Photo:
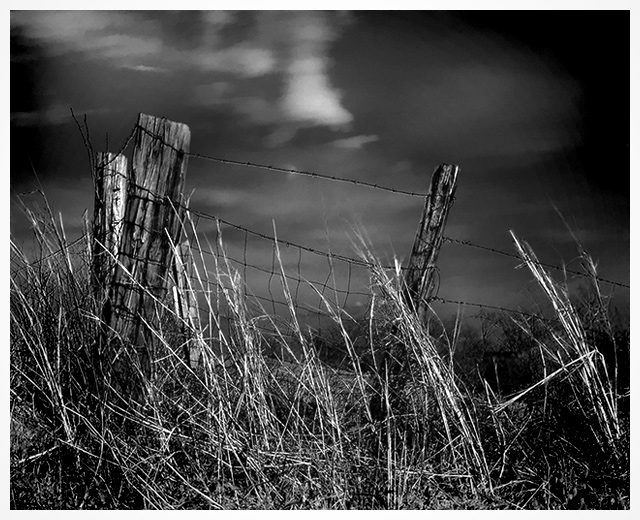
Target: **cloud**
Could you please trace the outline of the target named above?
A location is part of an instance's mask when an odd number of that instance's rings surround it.
[[[140,35],[136,34],[152,27],[148,23],[142,31],[134,16],[130,14],[118,12],[78,11],[31,11],[11,13],[11,27],[21,27],[28,37],[47,43],[43,47],[49,55],[57,55],[69,52],[78,52],[92,53],[101,58],[116,59],[154,55],[162,51],[162,42],[159,37]]]
[[[342,106],[340,92],[332,87],[328,71],[331,64],[328,51],[330,43],[340,35],[340,26],[330,13],[288,12],[261,12],[252,13],[251,30],[247,39],[239,43],[225,42],[219,31],[221,27],[238,25],[238,30],[242,28],[240,20],[233,15],[207,21],[206,35],[201,46],[186,59],[203,72],[220,72],[228,75],[242,95],[210,89],[211,99],[206,100],[206,87],[199,89],[197,99],[209,105],[227,105],[251,118],[253,122],[286,125],[286,132],[277,132],[271,146],[281,145],[292,137],[298,128],[312,126],[346,127],[354,117]],[[273,89],[257,90],[256,85],[246,86],[242,81],[269,74],[277,75],[279,79],[277,93]],[[247,108],[257,109],[253,115]],[[285,133],[289,137],[285,140],[280,139]]]
[[[158,67],[143,65],[125,65],[124,68],[135,71],[142,72],[164,73],[168,73],[172,72],[169,69]]]
[[[331,88],[326,73],[325,59],[314,57],[302,57],[294,60],[288,70],[288,87],[282,102],[283,111],[290,119],[328,126],[339,126],[348,124],[353,120],[353,116],[341,105],[338,93]]]
[[[173,14],[167,13],[79,11],[34,11],[30,12],[11,12],[11,26],[21,28],[24,35],[39,42],[49,56],[79,53],[96,64],[105,59],[109,66],[151,74],[162,72],[187,74],[194,79],[193,103],[208,106],[226,105],[255,123],[285,127],[285,131],[276,134],[272,146],[283,146],[300,128],[318,126],[345,129],[353,120],[353,115],[343,106],[341,92],[333,86],[329,73],[331,65],[330,46],[342,33],[344,16],[331,12],[284,11],[261,11],[241,13],[220,11],[195,12],[189,15],[187,28],[194,33],[187,36]],[[224,92],[200,83],[208,75],[216,75],[213,84],[228,83],[234,86]],[[269,76],[268,85],[253,80]]]
[[[118,34],[114,34],[88,39],[82,45],[81,50],[100,53],[103,58],[115,60],[127,58],[152,57],[162,52],[162,41],[158,38],[149,38]]]
[[[23,28],[30,38],[60,43],[78,42],[85,39],[87,35],[112,27],[122,20],[122,15],[115,13],[88,11],[19,11],[11,13],[11,26]]]
[[[299,18],[293,26],[291,44],[293,57],[286,67],[287,87],[282,102],[283,111],[290,119],[313,124],[332,126],[345,126],[353,120],[353,116],[342,106],[339,92],[331,86],[327,70],[330,63],[327,52],[327,46],[336,36],[336,31],[329,26],[327,18],[321,13],[299,13]]]
[[[239,93],[234,86],[235,82],[219,81],[210,84],[196,85],[190,98],[192,105],[199,107],[208,107],[220,109],[228,109],[245,120],[258,124],[267,125],[274,125],[283,119],[276,102],[263,94],[262,96]]]
[[[218,110],[230,110],[248,123],[271,126],[263,144],[269,148],[282,147],[293,139],[301,128],[321,126],[346,129],[354,117],[342,106],[340,93],[331,85],[329,46],[342,32],[340,18],[334,13],[280,12],[261,11],[245,15],[243,20],[234,13],[207,21],[201,46],[187,54],[185,59],[198,70],[205,73],[219,72],[214,82],[195,86],[191,102],[194,106],[214,107]],[[241,34],[244,29],[246,38],[239,42],[229,41],[229,34]],[[356,140],[343,142],[344,147],[357,147],[365,145]],[[265,81],[257,82],[255,78],[266,77]],[[219,31],[224,26],[227,31]]]
[[[212,71],[224,72],[250,78],[257,77],[267,74],[273,71],[275,66],[275,59],[272,53],[269,49],[256,48],[249,45],[239,45],[218,51],[214,51],[207,49],[201,49],[197,52],[193,54],[190,61],[204,71]]]
[[[204,24],[204,28],[202,36],[203,45],[211,47],[218,44],[220,39],[220,30],[234,22],[235,18],[235,13],[228,11],[217,11],[205,11],[201,13],[201,17]]]
[[[359,135],[337,140],[332,143],[332,145],[339,148],[354,149],[360,149],[367,144],[378,141],[379,137],[376,135]]]
[[[265,138],[264,143],[268,148],[275,148],[283,145],[292,140],[295,136],[297,128],[288,126],[284,126],[280,125],[276,130],[272,132]]]

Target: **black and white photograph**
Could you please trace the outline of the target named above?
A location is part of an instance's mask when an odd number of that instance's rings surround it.
[[[631,506],[630,290],[631,268],[631,2],[557,1],[458,9],[452,5],[373,3],[344,11],[343,5],[213,4],[187,10],[137,9],[136,2],[102,10],[14,9],[10,10],[9,336],[9,509],[18,510],[629,510]]]

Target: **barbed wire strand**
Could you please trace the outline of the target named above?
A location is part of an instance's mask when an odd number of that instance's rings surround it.
[[[359,259],[324,251],[260,233],[209,214],[183,206],[182,207],[197,217],[215,221],[245,232],[244,251],[245,262],[233,261],[244,266],[245,281],[247,266],[269,272],[257,266],[251,265],[246,262],[247,235],[251,235],[290,247],[298,248],[299,254],[302,250],[328,258],[331,267],[331,260],[336,259],[347,263],[349,267],[349,289],[351,284],[351,265],[358,265],[371,268],[372,264]],[[256,168],[283,173],[308,176],[338,182],[342,182],[389,192],[413,196],[425,197],[426,194],[391,188],[372,183],[321,174],[315,172],[285,168],[242,161],[238,161],[220,158],[197,153],[185,153],[191,157],[233,165]],[[504,251],[463,240],[445,236],[442,241],[478,249],[521,261],[519,256]],[[106,166],[125,151],[135,134],[135,130],[138,128],[174,150],[179,151],[159,136],[136,124],[118,153],[114,155],[112,159],[101,166]],[[489,305],[451,300],[447,300],[436,296],[432,300],[461,305],[466,305],[528,315],[530,314]],[[69,248],[85,238],[86,234],[82,236],[49,255],[30,264],[34,265],[43,262]],[[583,277],[588,277],[591,275],[571,270],[544,262],[537,261],[538,265]],[[616,286],[630,289],[629,285],[624,284],[596,276],[596,280]],[[301,277],[289,277],[297,281],[295,293],[298,293]],[[325,283],[319,283],[322,287],[322,295],[328,287],[329,277]],[[29,266],[25,266],[13,273],[18,274]],[[269,284],[269,292],[271,293],[270,283],[274,273],[272,269]],[[345,303],[348,296],[348,291],[337,291],[341,293],[346,292]],[[300,257],[297,264],[300,271]],[[385,265],[384,269],[393,269]]]
[[[546,318],[540,315],[529,312],[492,305],[473,302],[469,302],[458,300],[453,300],[437,296],[432,298],[432,301],[436,301],[445,304],[451,304],[459,306],[467,306],[498,311],[509,314],[516,314],[530,318],[533,318],[543,322],[552,323],[557,325],[562,324],[561,320],[554,318]],[[592,332],[594,331],[598,332],[600,330],[582,323],[584,330]]]
[[[531,317],[547,321],[552,321],[556,322],[559,320],[548,319],[529,312],[506,308],[489,304],[478,303],[474,302],[469,302],[461,300],[454,300],[437,296],[430,298],[434,301],[445,304],[451,304],[461,306],[468,306],[499,311],[511,314],[519,314],[524,316]]]
[[[462,240],[444,236],[443,241],[460,245],[474,248],[515,259],[522,262],[522,258],[513,253],[510,253],[486,246],[473,243],[468,240]],[[592,275],[568,269],[541,261],[532,262],[532,263],[552,269],[565,272],[576,276],[587,277],[591,277]],[[624,288],[630,289],[630,286],[622,283],[595,276],[596,280],[605,283]]]
[[[246,161],[240,161],[215,157],[199,153],[185,152],[187,156],[226,164],[263,169],[276,172],[308,176],[338,182],[342,182],[399,194],[422,197],[426,197],[427,193],[412,192],[404,190],[382,186],[378,184],[322,174],[305,170],[289,169],[275,166],[259,164]],[[305,250],[310,252],[350,263],[369,266],[366,262],[343,255],[325,252],[284,240],[278,239],[279,243]],[[514,254],[473,243],[468,240],[462,240],[444,236],[443,241],[475,248],[521,261],[520,257]],[[127,147],[134,134],[137,128],[175,151],[185,153],[165,141],[162,137],[141,126],[136,123],[120,153]],[[206,218],[218,220],[227,225],[268,240],[275,240],[275,238],[226,221],[217,217],[199,212],[198,215]],[[582,277],[590,277],[591,275],[568,269],[547,263],[538,261],[538,265]],[[619,287],[630,289],[629,285],[624,284],[596,276],[596,280]],[[194,214],[196,211],[185,207]],[[384,266],[385,270],[393,267]]]
[[[261,233],[228,221],[219,217],[196,210],[188,209],[189,212],[203,219],[217,221],[224,225],[263,239],[281,244],[287,247],[297,248],[317,255],[365,267],[372,267],[372,264],[363,260],[335,253],[327,252],[314,248],[308,246],[304,246],[290,241],[274,237],[267,234]],[[394,267],[388,266],[383,266],[384,269],[395,269]]]
[[[331,259],[336,259],[348,263],[349,265],[354,264],[372,268],[373,264],[362,260],[334,253],[330,253],[306,246],[278,238],[277,241],[283,245],[302,249],[317,255],[324,256]],[[202,218],[219,221],[225,225],[259,237],[266,240],[275,241],[275,237],[260,233],[230,222],[215,216],[198,211],[185,208],[189,211]],[[456,239],[451,237],[445,236],[442,241],[470,247],[497,254],[523,262],[520,257],[514,254],[473,243],[467,240]],[[537,264],[545,267],[583,277],[591,277],[591,275],[568,269],[544,262],[536,261]],[[629,285],[624,284],[597,276],[596,279],[601,282],[625,288],[630,289]],[[384,269],[393,270],[393,266],[382,266]],[[409,268],[403,265],[400,270],[406,270]]]
[[[175,151],[184,153],[185,156],[231,165],[260,169],[269,171],[310,177],[355,185],[407,196],[419,197],[423,198],[427,196],[427,193],[416,192],[388,187],[374,183],[330,175],[322,174],[310,171],[286,168],[275,166],[215,157],[203,154],[190,152],[185,152],[176,148],[162,139],[163,138],[136,124],[137,127],[147,134]]]

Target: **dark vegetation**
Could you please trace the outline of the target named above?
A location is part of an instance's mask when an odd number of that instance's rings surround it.
[[[521,253],[558,312],[545,319],[494,314],[478,316],[473,327],[456,320],[444,324],[433,315],[427,324],[420,323],[402,298],[400,277],[381,268],[371,269],[375,305],[368,321],[350,323],[327,301],[334,326],[314,333],[303,332],[293,316],[289,330],[270,324],[275,333],[267,335],[248,312],[240,277],[222,261],[212,279],[235,316],[233,330],[201,338],[202,354],[198,368],[190,368],[182,355],[184,343],[196,337],[167,306],[152,333],[153,375],[144,378],[130,346],[120,345],[118,359],[97,368],[91,358],[100,327],[100,305],[91,288],[88,244],[69,246],[54,221],[31,214],[41,258],[33,260],[11,243],[10,347],[11,365],[11,508],[154,508],[367,509],[374,508],[519,509],[629,509],[629,326],[618,316],[592,276],[586,279],[588,289],[571,301],[563,286],[536,269],[534,253],[520,243]],[[145,400],[132,400],[126,385],[136,381],[144,387]],[[365,246],[360,255],[376,263]]]

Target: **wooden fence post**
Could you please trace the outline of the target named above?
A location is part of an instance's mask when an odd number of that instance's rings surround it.
[[[444,229],[448,213],[453,204],[459,167],[455,165],[441,164],[434,170],[421,219],[404,279],[405,285],[403,294],[406,304],[416,312],[423,323],[429,302],[435,295],[437,288],[436,262],[442,242]],[[392,392],[389,396],[385,395],[381,385],[384,381],[388,388],[399,390],[405,387],[408,375],[408,367],[411,362],[411,355],[397,335],[397,324],[390,325],[389,341],[385,342],[376,355],[374,362],[379,377],[375,380],[379,386],[370,401],[370,410],[374,420],[389,420],[389,399],[393,400],[398,397]]]
[[[125,156],[106,153],[97,153],[97,166],[95,174],[95,193],[93,227],[92,269],[94,293],[99,302],[103,300],[113,275],[114,270],[121,239],[128,181],[127,160]]]
[[[146,377],[151,377],[151,361],[146,340],[147,332],[143,322],[154,323],[156,314],[156,302],[163,302],[169,289],[168,283],[174,259],[172,245],[179,242],[183,215],[183,190],[190,139],[190,131],[187,125],[140,113],[138,120],[125,211],[124,222],[116,269],[110,288],[111,314],[108,327],[126,344],[136,348],[142,372]]]
[[[434,171],[419,227],[412,250],[405,276],[406,289],[405,296],[408,302],[415,310],[422,320],[425,316],[429,301],[436,295],[437,285],[436,261],[442,244],[444,229],[449,211],[453,205],[457,182],[457,177],[460,170],[457,165],[441,164]]]

